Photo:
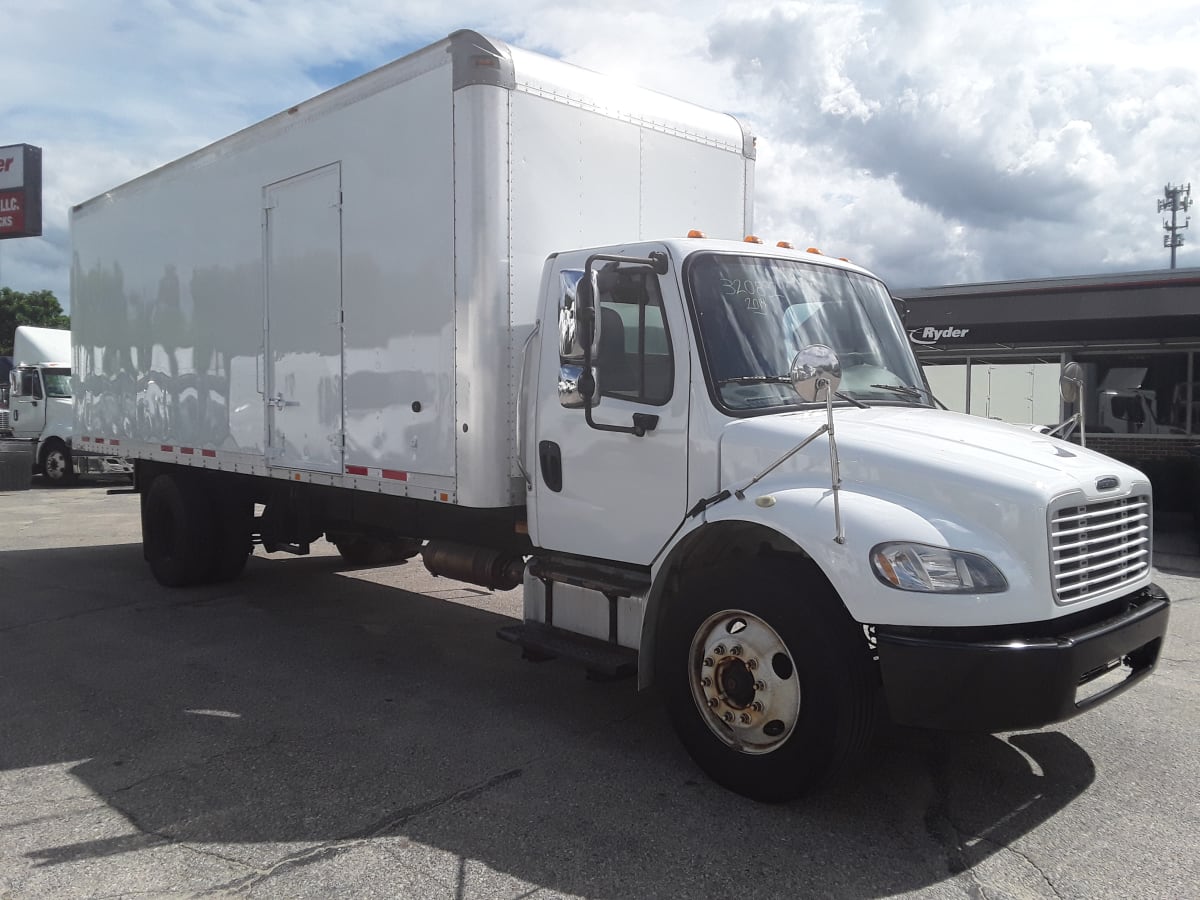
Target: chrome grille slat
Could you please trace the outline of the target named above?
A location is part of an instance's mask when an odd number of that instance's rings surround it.
[[[1060,603],[1075,603],[1139,580],[1150,568],[1151,506],[1149,496],[1136,496],[1065,507],[1051,513],[1049,538],[1055,599]]]
[[[1126,548],[1149,543],[1149,538],[1142,536],[1134,539],[1125,541],[1116,547],[1090,551],[1072,556],[1060,556],[1057,561],[1061,566],[1073,565],[1091,559],[1103,558],[1109,556],[1114,552]],[[1057,550],[1074,549],[1078,547],[1089,547],[1087,543],[1078,543],[1073,545],[1061,546]]]

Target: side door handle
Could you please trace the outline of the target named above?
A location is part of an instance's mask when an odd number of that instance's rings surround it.
[[[539,444],[539,467],[546,485],[551,491],[561,492],[563,485],[561,451],[560,447],[556,442],[543,440]]]

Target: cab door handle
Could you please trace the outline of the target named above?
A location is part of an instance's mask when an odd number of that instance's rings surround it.
[[[557,443],[543,440],[539,444],[539,467],[546,485],[551,491],[561,492],[563,485],[561,450]]]

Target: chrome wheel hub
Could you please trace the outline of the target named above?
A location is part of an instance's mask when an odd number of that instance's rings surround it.
[[[712,616],[699,627],[692,641],[689,659],[689,680],[693,697],[704,721],[718,738],[739,751],[752,754],[769,753],[783,744],[792,733],[799,718],[802,691],[790,651],[778,633],[762,619],[746,611],[726,610]]]

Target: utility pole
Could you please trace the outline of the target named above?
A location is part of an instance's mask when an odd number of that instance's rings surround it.
[[[1163,228],[1166,233],[1163,237],[1163,246],[1170,249],[1170,269],[1176,269],[1176,249],[1184,244],[1184,237],[1178,232],[1189,227],[1191,217],[1186,217],[1183,225],[1177,225],[1177,214],[1188,210],[1192,202],[1190,196],[1191,184],[1185,185],[1166,185],[1164,189],[1164,199],[1156,201],[1159,213],[1169,210],[1171,214],[1169,223],[1164,217]]]

